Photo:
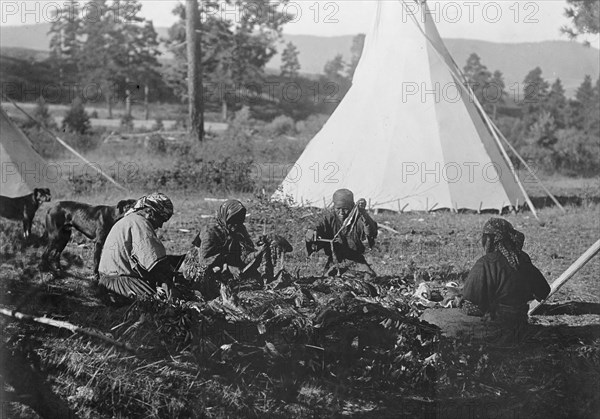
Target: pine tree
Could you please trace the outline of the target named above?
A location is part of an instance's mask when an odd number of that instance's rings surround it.
[[[507,94],[505,90],[505,84],[502,72],[497,70],[493,74],[491,79],[485,91],[485,97],[486,97],[488,106],[491,106],[493,110],[492,115],[493,119],[497,119],[497,113],[498,107],[505,105],[506,101],[505,99]]]
[[[521,99],[521,106],[523,110],[523,119],[526,127],[529,128],[541,115],[545,108],[545,103],[548,97],[548,90],[549,86],[548,82],[543,79],[542,75],[542,71],[538,66],[527,74],[524,80],[523,96]]]
[[[590,118],[588,126],[588,131],[596,138],[596,142],[600,136],[600,76],[596,83],[594,88],[593,93],[592,105],[590,111]]]
[[[570,38],[574,39],[581,35],[588,34],[596,34],[600,33],[600,1],[596,0],[567,0],[569,7],[565,11],[565,15],[572,20],[572,26],[564,26],[561,28],[562,32],[567,34]]]
[[[281,76],[284,77],[293,78],[297,77],[300,69],[300,65],[298,57],[299,56],[299,52],[295,45],[291,42],[289,42],[284,50],[282,54]]]
[[[584,107],[589,107],[593,103],[594,99],[594,88],[592,82],[591,76],[586,75],[582,83],[577,90],[575,96],[576,100],[580,102]]]
[[[245,8],[238,20],[226,19],[219,14],[203,13],[202,7],[206,7],[207,2],[201,2],[200,11],[198,15],[202,14],[201,41],[197,46],[197,54],[201,59],[205,83],[209,84],[209,90],[205,93],[208,99],[216,98],[226,110],[228,104],[239,99],[223,92],[237,92],[249,85],[260,82],[263,78],[265,65],[276,54],[275,43],[281,36],[281,26],[292,17],[274,9],[269,0],[253,0],[253,7]],[[179,5],[172,10],[174,15],[179,16],[179,20],[169,28],[168,48],[175,56],[174,63],[167,68],[167,82],[183,101],[187,100],[187,90],[184,82],[187,77],[187,65],[185,51],[186,42],[185,23],[185,6]],[[238,4],[238,0],[224,0],[228,6]],[[271,13],[263,13],[267,9]]]
[[[598,95],[597,91],[598,87],[598,82],[595,87],[593,86],[591,76],[586,75],[582,83],[577,90],[575,98],[578,104],[579,114],[576,118],[578,122],[578,127],[585,130],[587,132],[594,131],[598,123],[599,116],[598,115]]]
[[[557,79],[552,85],[549,92],[545,107],[553,118],[557,128],[562,129],[567,126],[567,118],[568,120],[567,109],[568,103],[565,94],[565,90],[560,79]]]
[[[366,37],[365,34],[358,34],[353,38],[353,42],[351,48],[351,58],[348,64],[348,68],[347,75],[348,79],[352,80],[357,66],[359,62],[362,55],[363,50]]]
[[[73,0],[69,0],[69,2],[64,4],[65,8],[54,11],[49,32],[50,38],[50,64],[57,73],[58,80],[62,83],[66,81],[75,81],[76,75],[79,69],[78,65],[78,61],[83,43],[82,38],[82,29],[83,23],[80,13],[80,2]]]
[[[87,133],[90,131],[91,127],[89,116],[85,110],[82,101],[77,97],[72,103],[70,108],[62,122],[62,126],[63,130],[68,130],[71,132],[77,133],[82,135]]]
[[[326,63],[324,67],[324,74],[326,78],[335,83],[345,78],[343,74],[344,69],[346,65],[341,54],[337,54],[334,58]]]
[[[476,53],[472,53],[468,58],[463,71],[468,83],[476,98],[480,103],[488,114],[493,113],[493,104],[495,96],[490,95],[494,92],[488,91],[492,77],[491,72],[481,63],[481,59]]]

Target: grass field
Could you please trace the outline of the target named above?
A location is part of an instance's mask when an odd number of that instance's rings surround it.
[[[295,278],[296,285],[270,292],[261,319],[269,318],[267,335],[261,336],[251,318],[229,319],[221,313],[206,318],[191,309],[161,305],[107,306],[91,283],[91,243],[77,234],[64,253],[65,276],[57,278],[36,269],[44,245],[23,245],[18,224],[0,219],[1,296],[5,307],[93,328],[135,347],[137,355],[121,351],[86,336],[39,325],[17,322],[2,316],[3,353],[26,360],[49,385],[52,392],[80,417],[199,417],[287,417],[468,418],[600,417],[600,257],[596,257],[551,299],[546,309],[532,319],[533,330],[522,340],[491,346],[477,339],[450,340],[417,322],[409,299],[417,284],[426,280],[436,285],[452,280],[461,282],[481,252],[479,243],[481,228],[490,215],[438,213],[377,214],[375,220],[399,232],[381,229],[377,246],[366,255],[378,273],[375,297],[360,292],[356,275],[329,281],[319,277],[323,256],[305,260],[302,238],[305,229],[319,213],[309,209],[289,210],[249,194],[237,194],[248,205],[248,229],[254,238],[265,230],[286,236],[295,248],[284,266]],[[554,280],[598,238],[600,231],[600,182],[596,179],[550,178],[546,184],[565,204],[566,214],[547,204],[537,186],[526,184],[540,208],[541,226],[528,210],[505,217],[526,235],[525,249],[549,281]],[[186,253],[196,232],[209,222],[220,202],[206,199],[206,194],[166,190],[176,206],[175,214],[159,233],[170,254]],[[66,189],[57,196],[93,203],[115,202],[125,195],[105,186],[92,194],[69,196]],[[3,410],[7,417],[37,417],[20,403],[5,402]],[[303,289],[319,296],[313,302],[283,295]],[[46,203],[38,212],[33,232],[40,238]],[[330,328],[316,328],[317,319],[329,319]],[[6,390],[20,390],[7,379]]]

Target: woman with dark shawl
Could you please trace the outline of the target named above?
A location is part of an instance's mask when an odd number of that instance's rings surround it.
[[[259,276],[258,270],[263,259],[270,261],[270,248],[267,242],[256,248],[244,224],[247,210],[239,200],[228,200],[222,204],[217,213],[215,223],[202,231],[193,242],[193,246],[186,256],[182,269],[184,277],[189,281],[196,283],[196,286],[206,299],[212,299],[218,296],[221,289],[232,279],[236,280]],[[265,267],[265,275],[272,275],[272,265]]]
[[[347,189],[339,189],[333,195],[333,210],[325,213],[319,222],[306,232],[305,240],[308,254],[318,251],[322,249],[328,257],[325,267],[326,274],[334,260],[341,262],[345,260],[353,261],[366,266],[369,273],[375,277],[375,273],[364,257],[365,247],[363,241],[367,241],[370,247],[373,247],[378,231],[378,225],[369,215],[366,210],[366,200],[360,199],[355,205],[353,193]]]
[[[548,296],[550,288],[542,273],[533,265],[529,256],[522,250],[524,242],[524,234],[518,231],[506,220],[499,218],[492,218],[484,225],[482,237],[482,245],[486,254],[478,260],[470,271],[463,290],[463,305],[466,310],[476,314],[478,310],[483,314],[489,314],[492,319],[502,323],[515,324],[527,323],[528,302],[534,299],[542,300]]]
[[[550,288],[543,275],[532,263],[528,255],[523,251],[524,235],[518,231],[506,220],[499,218],[491,218],[484,226],[481,240],[485,255],[478,260],[468,274],[462,293],[461,308],[435,309],[426,309],[420,318],[438,326],[446,336],[467,337],[505,344],[520,336],[527,322],[528,302],[534,299],[541,300],[548,296]]]

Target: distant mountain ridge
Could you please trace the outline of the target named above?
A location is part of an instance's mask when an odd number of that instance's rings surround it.
[[[471,53],[476,52],[490,71],[500,70],[504,74],[507,90],[517,89],[516,83],[521,83],[528,72],[538,66],[542,69],[544,78],[552,83],[556,78],[560,78],[568,93],[572,95],[583,80],[585,75],[589,75],[596,81],[600,74],[600,51],[592,47],[586,47],[578,43],[567,41],[549,41],[533,43],[497,43],[468,39],[445,39],[446,44],[458,65],[462,67]],[[347,62],[350,57],[350,50],[354,36],[350,35],[331,37],[324,37],[308,35],[284,35],[278,46],[279,53],[266,65],[269,70],[278,70],[281,64],[281,53],[286,43],[293,42],[299,50],[299,59],[302,73],[313,74],[321,74],[326,63],[336,55],[341,54]],[[35,25],[19,26],[0,26],[0,46],[5,54],[7,47],[13,47],[11,55],[15,54],[15,48],[23,48],[37,51],[36,57],[41,57],[49,48],[49,23]],[[156,28],[160,38],[166,38],[168,28]]]

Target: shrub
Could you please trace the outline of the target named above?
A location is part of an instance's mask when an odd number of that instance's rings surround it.
[[[554,146],[555,152],[555,160],[556,168],[564,174],[571,175],[596,175],[600,169],[600,144],[595,137],[577,129],[572,128],[556,131],[556,137],[557,141]]]
[[[83,104],[79,98],[76,98],[72,103],[70,108],[62,122],[62,126],[63,130],[67,130],[71,132],[82,134],[86,134],[91,130],[91,126],[90,119],[84,108]]]
[[[167,149],[168,154],[174,157],[176,161],[177,161],[188,156],[190,152],[192,145],[190,142],[185,141],[183,142],[177,142],[169,143]]]
[[[296,125],[296,130],[303,138],[307,138],[312,139],[322,128],[327,121],[329,117],[328,115],[320,114],[309,116],[306,120],[297,122]]]
[[[155,122],[152,127],[151,130],[154,131],[161,131],[165,128],[164,127],[162,118],[156,118]]]
[[[102,134],[99,132],[90,132],[85,134],[67,133],[61,138],[67,142],[67,143],[80,152],[88,152],[97,148],[102,142]]]
[[[273,121],[266,126],[266,130],[273,135],[277,136],[284,135],[289,135],[295,133],[296,127],[295,121],[291,117],[283,115],[276,117]]]
[[[36,151],[44,158],[52,158],[59,157],[64,150],[63,146],[58,143],[52,135],[38,127],[34,126],[35,127],[27,128],[23,127],[25,133],[32,143]]]
[[[154,154],[164,154],[166,151],[166,143],[164,138],[159,134],[154,133],[146,137],[145,144],[146,149],[150,152]]]
[[[43,127],[50,129],[56,129],[57,125],[54,119],[49,112],[49,108],[42,96],[40,96],[36,102],[36,106],[31,116],[41,123]],[[28,118],[23,125],[23,128],[27,129],[30,128],[37,127],[38,123]]]
[[[133,131],[134,127],[133,121],[134,119],[132,115],[130,114],[124,114],[121,119],[120,125],[122,129],[128,132],[129,132]]]

